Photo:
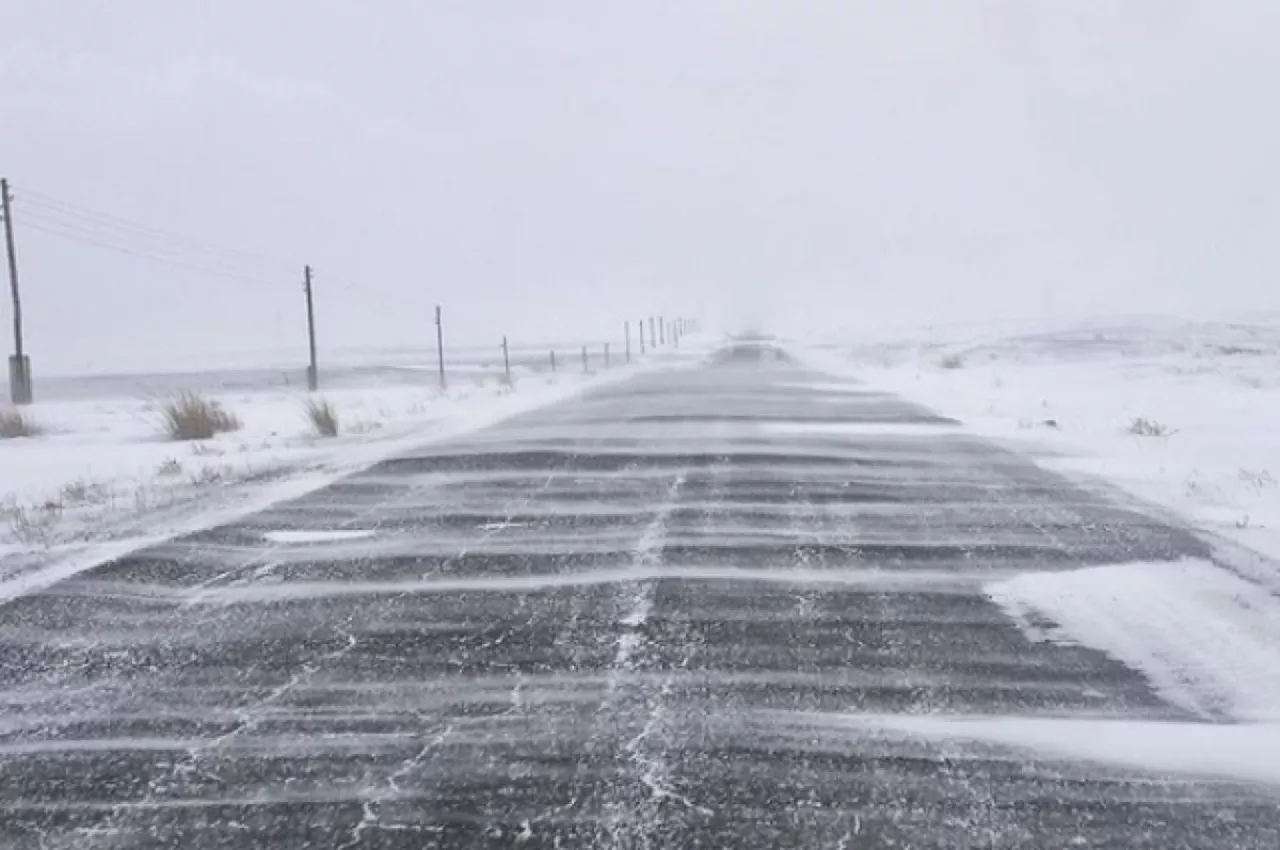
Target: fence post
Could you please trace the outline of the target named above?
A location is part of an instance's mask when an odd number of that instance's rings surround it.
[[[7,179],[0,178],[0,216],[3,226],[12,305],[14,348],[14,353],[9,359],[9,380],[11,400],[14,405],[30,404],[33,400],[30,359],[25,352],[23,330],[22,307],[20,293],[12,208],[12,199]]]
[[[442,312],[441,307],[437,305],[435,309],[435,322],[437,330],[437,344],[439,383],[441,391],[444,391],[447,387],[445,368],[443,338]]]
[[[307,373],[308,390],[313,392],[318,389],[318,375],[317,350],[313,300],[312,269],[310,265],[304,265],[304,285],[308,330],[309,362]]]

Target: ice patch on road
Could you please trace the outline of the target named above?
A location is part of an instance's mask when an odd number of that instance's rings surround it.
[[[74,590],[77,594],[143,596],[154,599],[173,599],[190,604],[266,604],[300,600],[361,596],[456,593],[460,592],[529,593],[561,588],[618,585],[626,587],[618,622],[635,641],[652,608],[649,584],[662,580],[718,582],[754,582],[771,584],[865,588],[876,593],[903,591],[970,595],[994,578],[991,570],[974,573],[923,570],[757,569],[661,565],[519,576],[448,578],[396,581],[292,581],[262,585],[227,586],[193,590],[189,588],[131,582],[121,583],[81,581]],[[628,650],[618,660],[626,660],[635,643],[619,644]]]
[[[1215,777],[1280,785],[1280,724],[1243,724],[1239,725],[1061,718],[877,715],[804,715],[806,720],[864,731],[884,730],[914,737],[963,740],[1038,751],[1055,757],[1095,762],[1165,774]]]
[[[818,393],[841,393],[871,395],[878,394],[878,390],[873,389],[864,383],[853,381],[846,382],[834,381],[815,381],[805,382],[784,383],[780,385],[787,388],[808,390]]]
[[[371,530],[275,530],[264,532],[262,536],[265,540],[272,543],[289,544],[335,542],[372,538],[376,532]]]
[[[932,436],[943,435],[965,435],[970,433],[963,426],[934,422],[817,422],[800,420],[798,421],[765,423],[762,427],[765,433],[783,434],[849,436],[899,436],[925,434]]]
[[[1098,649],[1145,675],[1165,698],[1204,717],[1225,715],[1238,720],[1280,721],[1280,601],[1262,588],[1206,561],[1190,559],[1176,562],[1145,562],[1088,568],[1064,573],[1026,574],[987,586],[987,593],[1035,639],[1071,642]]]

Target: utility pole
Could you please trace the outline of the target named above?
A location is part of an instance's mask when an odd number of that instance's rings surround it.
[[[442,313],[441,307],[437,305],[435,309],[435,323],[437,330],[437,343],[439,386],[441,391],[446,390],[447,386],[445,371]]]
[[[610,360],[610,347],[609,343],[605,343],[603,348],[604,360],[604,367],[606,370],[610,368],[611,365]]]
[[[660,344],[665,346],[667,333],[666,332],[666,322],[665,317],[659,317],[659,321],[658,325],[659,331],[659,340]]]
[[[624,322],[625,346],[625,362],[630,363],[632,358],[631,345],[631,337],[630,322]]]
[[[552,374],[555,374],[557,371],[557,366],[556,355],[554,349],[550,353],[550,366]]]
[[[21,299],[12,213],[12,200],[7,179],[0,178],[0,213],[3,217],[4,233],[13,312],[14,353],[9,360],[9,382],[12,402],[16,405],[30,404],[33,399],[30,366],[24,347]]]
[[[646,352],[645,340],[644,333],[644,320],[642,319],[638,321],[639,350],[642,357]]]
[[[315,392],[318,388],[318,375],[317,352],[312,280],[312,269],[310,265],[304,265],[304,289],[305,293],[308,329],[309,353],[309,363],[307,375],[308,390]]]
[[[502,345],[504,362],[505,380],[507,385],[511,385],[511,373],[508,340],[505,335],[503,338]]]
[[[657,338],[655,332],[655,319],[651,315],[649,318],[649,341],[651,349],[657,349]]]
[[[588,347],[584,345],[582,348],[583,373],[589,373],[589,360]]]

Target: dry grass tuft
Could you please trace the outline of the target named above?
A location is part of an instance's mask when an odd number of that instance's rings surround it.
[[[67,505],[79,505],[106,501],[110,493],[110,487],[105,483],[84,478],[80,478],[64,484],[60,490],[60,500]]]
[[[162,408],[163,425],[167,434],[174,440],[208,440],[217,434],[238,431],[243,425],[238,418],[223,408],[219,402],[195,392],[187,392],[165,403]]]
[[[175,458],[168,458],[159,465],[156,470],[156,474],[163,477],[173,477],[182,474],[182,464]]]
[[[340,431],[339,419],[336,409],[330,401],[319,397],[311,397],[306,402],[304,408],[306,415],[317,434],[324,437],[336,437]]]
[[[0,517],[7,523],[11,535],[14,540],[27,545],[50,545],[54,529],[62,518],[63,506],[57,502],[51,501],[39,506],[24,506],[13,504],[7,504],[0,508]]]
[[[1155,420],[1142,417],[1136,417],[1131,422],[1127,432],[1136,436],[1151,437],[1165,437],[1170,436],[1175,432],[1167,426]]]
[[[19,410],[0,410],[0,439],[9,439],[38,436],[44,431],[31,417]]]

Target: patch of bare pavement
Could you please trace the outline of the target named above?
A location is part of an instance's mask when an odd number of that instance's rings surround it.
[[[969,437],[923,408],[803,369],[770,343],[731,344],[699,367],[646,375],[378,466],[249,519],[152,548],[0,607],[0,846],[28,848],[899,848],[1274,848],[1280,845],[1280,804],[1272,789],[1218,780],[1171,777],[988,745],[925,739],[844,722],[849,716],[996,715],[1187,719],[1134,672],[1090,649],[1033,641],[983,595],[983,582],[1011,573],[1206,554],[1189,534],[1111,505],[1005,451]]]

